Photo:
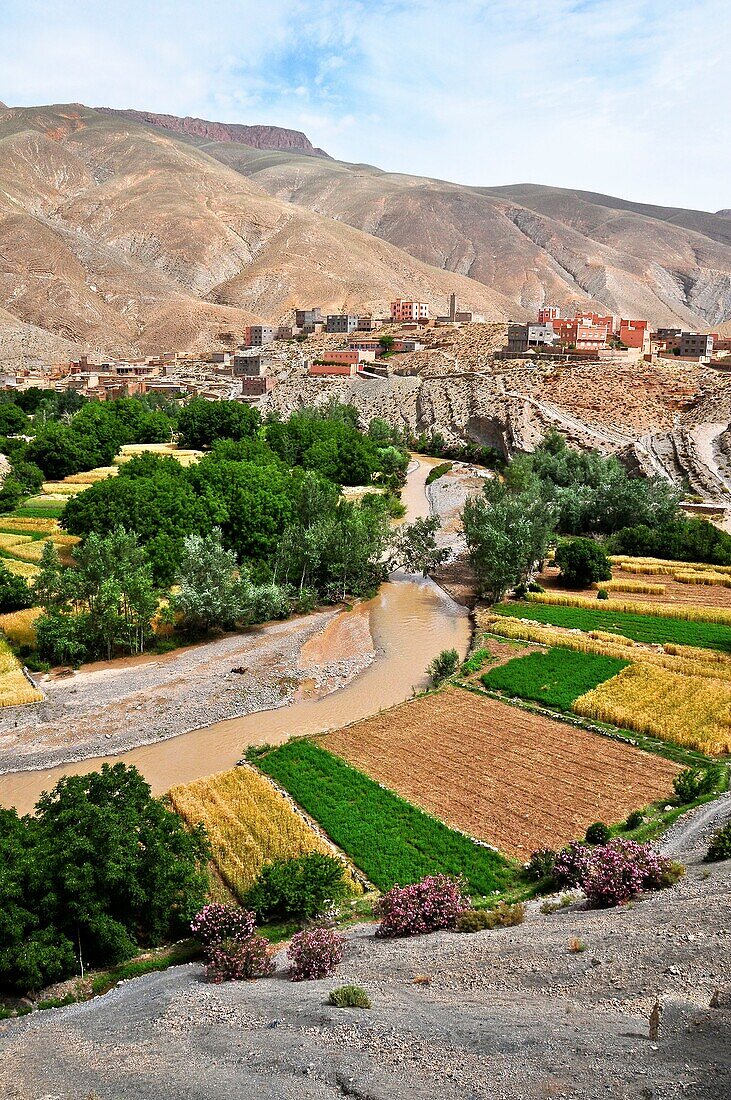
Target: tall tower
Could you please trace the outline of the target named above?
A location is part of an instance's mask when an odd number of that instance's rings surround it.
[[[451,293],[449,301],[449,317],[452,322],[454,322],[456,318],[456,293]]]

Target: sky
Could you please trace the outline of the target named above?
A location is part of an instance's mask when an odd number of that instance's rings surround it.
[[[217,0],[213,3],[136,0],[0,0],[0,99],[11,106],[72,102],[195,116],[218,121],[277,125],[305,131],[311,140],[339,159],[374,164],[384,169],[484,186],[527,182],[602,192],[641,202],[714,210],[731,207],[731,143],[726,132],[731,92],[731,0],[418,0]]]

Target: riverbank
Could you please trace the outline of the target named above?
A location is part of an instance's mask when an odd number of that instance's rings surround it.
[[[367,608],[362,604],[350,611],[338,608],[279,623],[273,623],[164,655],[88,664],[69,676],[37,678],[46,697],[39,703],[4,709],[0,712],[0,773],[44,769],[68,762],[115,753],[178,736],[208,724],[286,706],[310,698],[320,698],[345,686],[371,663],[375,655]]]

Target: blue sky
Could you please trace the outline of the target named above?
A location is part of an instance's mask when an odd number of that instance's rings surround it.
[[[0,0],[0,99],[12,105],[70,102],[145,109],[233,122],[267,123],[305,130],[313,142],[341,159],[372,163],[389,170],[439,177],[476,185],[534,182],[606,192],[639,201],[715,210],[731,207],[731,144],[726,133],[731,92],[731,0],[593,0],[373,0],[221,0],[215,3],[84,0]]]

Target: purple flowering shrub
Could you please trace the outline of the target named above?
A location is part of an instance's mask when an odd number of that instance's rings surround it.
[[[581,842],[573,841],[557,854],[554,866],[553,875],[556,887],[560,888],[581,886],[591,863],[594,854],[591,849]]]
[[[206,964],[206,975],[209,980],[216,983],[228,980],[245,980],[268,975],[275,968],[269,941],[255,933],[255,913],[222,904],[208,904],[193,919],[190,926],[193,934],[201,943]]]
[[[462,881],[443,874],[425,877],[422,881],[404,887],[394,886],[379,900],[378,911],[381,919],[376,935],[383,937],[409,936],[441,929],[454,929],[460,916],[470,907],[463,893],[464,885]]]
[[[556,862],[557,881],[562,885],[574,885],[583,888],[591,908],[605,908],[623,904],[643,891],[657,889],[671,885],[684,873],[682,866],[661,855],[650,845],[623,838],[615,838],[605,845],[590,849],[575,841],[558,854]]]
[[[257,934],[252,934],[243,940],[224,940],[212,946],[207,953],[207,962],[206,975],[209,981],[216,983],[231,980],[249,980],[271,974],[275,965],[269,941]]]
[[[331,975],[342,958],[346,938],[328,927],[317,927],[294,934],[286,954],[290,964],[290,977],[292,981],[313,980],[324,978]]]

